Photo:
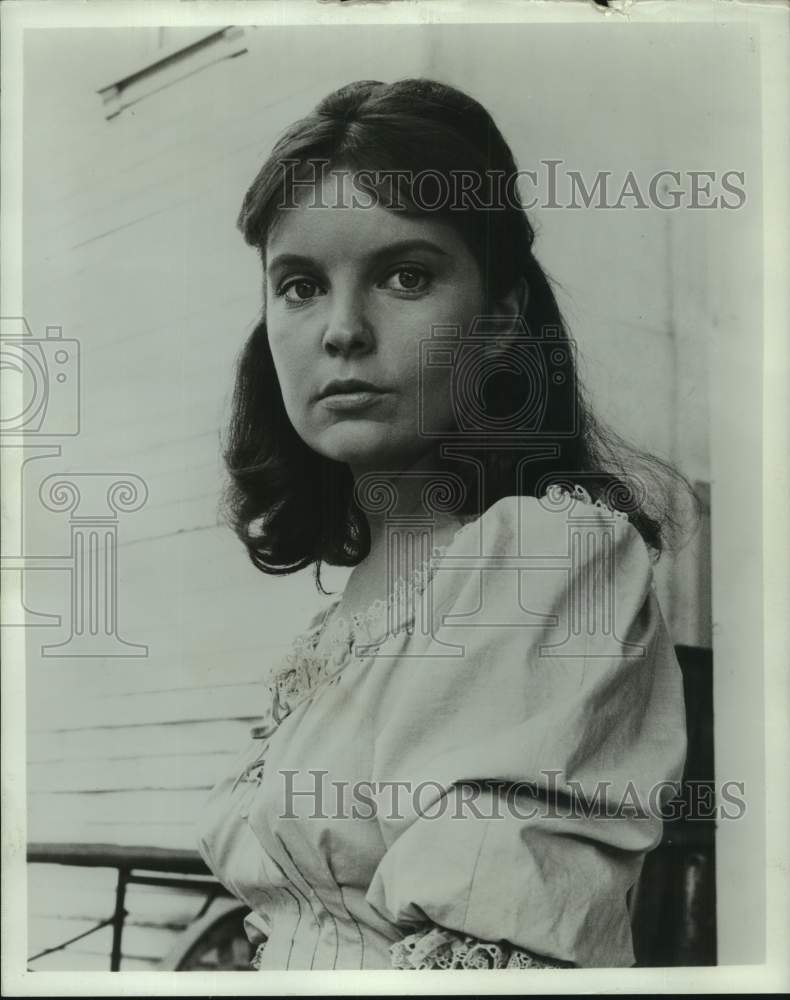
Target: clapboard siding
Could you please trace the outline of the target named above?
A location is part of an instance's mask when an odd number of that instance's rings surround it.
[[[77,767],[72,760],[55,763],[30,764],[29,779],[41,793],[68,794],[75,792],[104,792],[132,790],[143,788],[172,789],[203,789],[213,775],[219,776],[232,762],[235,754],[215,752],[188,754],[180,752],[148,757],[83,760]]]
[[[471,61],[460,37],[441,45],[434,34],[391,27],[349,47],[326,44],[326,29],[308,31],[301,46],[286,45],[276,29],[246,31],[247,55],[212,66],[149,97],[107,122],[95,91],[128,70],[130,54],[145,51],[124,32],[81,35],[70,45],[63,33],[36,32],[26,59],[25,314],[36,337],[51,323],[81,342],[81,434],[62,442],[62,457],[32,463],[25,482],[27,551],[66,554],[69,516],[46,511],[36,500],[39,481],[54,472],[129,472],[144,479],[149,497],[141,510],[118,517],[118,618],[121,637],[148,646],[147,656],[136,659],[46,657],[40,647],[68,636],[68,575],[38,572],[25,581],[28,607],[64,615],[62,628],[29,630],[27,676],[30,839],[194,848],[196,821],[208,789],[239,750],[265,707],[266,672],[285,654],[292,637],[324,602],[306,572],[278,580],[260,575],[220,518],[221,435],[228,412],[234,361],[259,312],[259,264],[233,228],[241,196],[279,131],[327,92],[350,79],[439,75],[491,100],[520,157],[555,148],[556,125],[533,116],[526,136],[519,96],[490,93],[497,56],[477,48]],[[546,236],[540,248],[565,286],[585,289],[562,303],[587,336],[584,359],[591,387],[612,414],[629,414],[643,445],[671,453],[697,478],[707,477],[704,421],[695,421],[692,435],[678,436],[667,414],[684,359],[695,350],[693,330],[679,347],[669,341],[663,218],[618,214],[607,248],[607,273],[619,275],[617,296],[591,277],[583,254],[566,255],[579,236],[597,247],[599,221],[582,212],[570,218],[544,217]],[[30,870],[30,954],[52,945],[112,913],[113,871],[46,866]],[[123,968],[154,968],[202,902],[194,892],[131,886]],[[37,969],[107,969],[109,929],[34,963]],[[586,140],[575,139],[576,115],[568,139],[570,152],[583,157]],[[686,293],[705,314],[702,277]],[[688,606],[667,584],[667,614]],[[324,585],[342,585],[344,571],[327,572]],[[624,118],[620,144],[632,141]]]
[[[129,693],[119,697],[83,698],[64,714],[62,699],[56,699],[48,705],[42,705],[37,724],[53,729],[77,729],[93,726],[108,728],[158,722],[166,724],[182,721],[213,720],[230,717],[244,717],[263,695],[259,685],[252,684],[229,684],[219,688],[203,688],[172,692]]]
[[[175,727],[144,724],[136,727],[114,727],[110,739],[105,727],[71,730],[42,730],[29,742],[28,759],[31,768],[53,763],[63,764],[68,761],[95,761],[100,757],[106,761],[121,760],[137,760],[148,757],[159,757],[175,753],[181,755],[199,755],[223,752],[230,746],[241,746],[248,734],[249,724],[244,720],[223,720],[216,722],[178,723]]]

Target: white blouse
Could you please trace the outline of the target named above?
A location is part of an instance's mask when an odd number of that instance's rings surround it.
[[[337,602],[313,619],[286,659],[272,670],[264,716],[232,772],[213,789],[201,819],[199,843],[202,856],[224,885],[251,908],[246,923],[260,969],[345,969],[561,966],[628,966],[635,963],[626,895],[639,875],[644,857],[661,839],[660,809],[681,777],[687,747],[681,672],[654,590],[651,555],[627,516],[592,502],[579,487],[574,495],[555,490],[552,500],[507,496],[464,527],[399,586],[388,603],[378,602],[350,623],[331,615]]]

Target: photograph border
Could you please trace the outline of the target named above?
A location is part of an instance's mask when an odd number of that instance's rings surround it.
[[[712,453],[733,455],[725,468],[714,468],[713,501],[714,607],[743,617],[723,646],[714,626],[714,663],[722,676],[737,677],[748,706],[755,649],[763,649],[764,742],[752,732],[747,757],[739,756],[737,707],[730,692],[725,703],[715,693],[717,769],[765,791],[765,867],[754,880],[756,862],[736,823],[719,828],[717,839],[717,913],[720,965],[709,968],[531,970],[530,991],[546,993],[621,992],[776,992],[790,988],[786,943],[790,938],[790,866],[787,780],[789,686],[785,652],[790,648],[787,526],[788,382],[788,229],[790,218],[785,181],[790,171],[787,136],[782,122],[789,120],[790,39],[785,4],[733,4],[718,0],[629,2],[603,7],[580,0],[537,4],[490,0],[462,3],[355,4],[224,0],[221,4],[103,0],[86,4],[69,0],[11,0],[2,5],[2,315],[22,317],[22,57],[24,32],[42,27],[221,26],[231,24],[417,24],[501,22],[634,25],[665,23],[746,25],[758,35],[762,85],[763,229],[762,489],[742,475],[741,468],[753,465],[755,427],[743,421],[711,426]],[[414,973],[405,981],[400,971],[267,972],[265,981],[236,973],[192,973],[189,978],[166,972],[28,972],[24,969],[27,917],[25,735],[25,630],[4,628],[1,634],[3,659],[2,740],[3,857],[2,876],[2,993],[7,996],[210,995],[473,993],[522,994],[523,973],[503,970],[496,976],[475,972]],[[762,964],[725,964],[745,939],[752,915],[761,903],[753,888],[765,880],[766,954]],[[722,359],[714,377],[722,399],[743,378],[737,357]],[[763,565],[744,565],[728,538],[737,536],[740,547],[751,531]],[[3,511],[20,510],[13,477],[3,477]],[[762,496],[761,529],[758,533],[746,514],[756,494]],[[744,613],[744,595],[756,595],[755,614]]]

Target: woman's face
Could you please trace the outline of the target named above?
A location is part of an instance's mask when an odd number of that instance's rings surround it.
[[[304,442],[324,457],[348,463],[354,472],[407,468],[426,454],[435,441],[421,434],[420,409],[424,428],[439,432],[455,426],[451,403],[449,366],[421,366],[421,346],[436,325],[458,327],[463,335],[483,307],[483,286],[479,267],[460,236],[446,222],[426,216],[415,218],[371,204],[371,197],[353,186],[353,175],[346,172],[329,175],[318,198],[307,197],[298,207],[284,211],[266,246],[266,319],[270,345],[288,417]]]

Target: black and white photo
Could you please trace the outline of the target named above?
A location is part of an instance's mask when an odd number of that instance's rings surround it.
[[[786,482],[786,345],[770,353],[782,325],[787,213],[771,130],[788,89],[765,71],[782,47],[765,40],[772,9],[751,17],[711,0],[674,15],[662,4],[296,4],[133,5],[7,4],[5,16],[2,360],[4,769],[4,922],[17,995],[78,993],[84,973],[117,973],[103,989],[139,991],[275,993],[299,982],[314,992],[444,990],[437,969],[461,992],[621,989],[673,992],[781,989],[780,929],[786,925],[786,794],[774,786],[787,720],[782,650],[781,482]]]

